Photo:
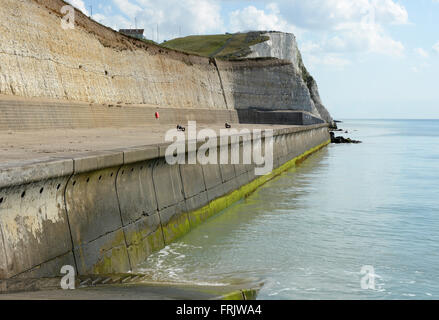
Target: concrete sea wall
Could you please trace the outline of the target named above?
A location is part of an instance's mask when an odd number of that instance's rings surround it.
[[[330,142],[327,125],[322,123],[322,113],[315,102],[318,97],[317,86],[311,92],[295,62],[275,58],[237,61],[221,61],[178,52],[124,36],[91,20],[77,10],[74,30],[62,30],[60,8],[67,4],[60,0],[0,0],[0,130],[31,130],[62,128],[128,127],[153,123],[177,125],[193,119],[201,123],[245,123],[302,124],[307,126],[275,130],[274,153],[274,170],[266,176],[255,176],[253,165],[169,165],[163,156],[168,144],[161,144],[56,157],[44,161],[4,163],[0,166],[0,279],[58,276],[62,265],[73,265],[80,275],[118,273],[132,271],[153,252],[161,249],[213,215],[252,192],[261,185],[295,164],[299,160]],[[159,110],[160,120],[153,117]]]
[[[78,274],[99,274],[118,273],[133,270],[153,252],[161,249],[213,215],[249,194],[261,185],[292,166],[300,159],[329,143],[329,136],[327,124],[277,129],[274,134],[274,170],[266,176],[255,176],[253,165],[168,165],[163,157],[167,144],[91,153],[72,157],[20,165],[3,166],[0,170],[0,279],[20,277],[50,277],[59,274],[62,265],[75,265]]]
[[[239,118],[236,110],[216,109],[204,109],[192,108],[188,109],[176,108],[162,108],[157,106],[147,105],[105,104],[94,104],[56,100],[26,99],[19,99],[9,96],[0,96],[0,131],[13,130],[23,131],[66,128],[72,129],[85,128],[124,128],[151,124],[168,125],[184,124],[192,120],[205,124],[223,123],[239,123]],[[155,118],[155,112],[159,112],[159,119]],[[291,122],[288,124],[301,124]]]
[[[118,104],[114,105],[104,104],[94,104],[74,102],[68,102],[59,100],[19,99],[8,96],[0,96],[0,133],[7,130],[16,131],[23,131],[53,129],[104,128],[124,128],[136,126],[155,125],[169,125],[173,127],[177,124],[183,124],[189,121],[196,121],[201,124],[219,124],[230,123],[253,124],[296,125],[307,125],[323,123],[323,120],[311,113],[303,111],[294,111],[290,110],[278,111],[251,109],[228,110],[224,109],[199,109],[165,108],[148,105],[134,105]],[[159,112],[159,120],[155,116],[155,112]]]
[[[251,109],[243,109],[241,110],[237,110],[238,120],[239,118],[239,123],[252,124],[263,124],[286,125],[310,125],[315,124],[324,123],[324,120],[316,117],[312,114],[307,112],[299,111],[292,111],[288,110],[282,111],[263,111]]]

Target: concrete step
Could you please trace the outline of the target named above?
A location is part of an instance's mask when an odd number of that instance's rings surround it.
[[[28,100],[14,100],[0,99],[0,130],[34,130],[68,128],[68,129],[85,128],[96,128],[113,127],[118,128],[149,124],[184,124],[188,121],[196,121],[203,124],[218,123],[238,123],[238,116],[236,111],[225,110],[197,109],[183,109],[147,106],[115,105],[101,105],[82,103],[74,103],[47,101],[45,102]],[[155,116],[157,111],[159,114],[159,120]]]

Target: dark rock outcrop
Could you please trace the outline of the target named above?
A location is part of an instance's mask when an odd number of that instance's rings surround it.
[[[349,138],[345,138],[341,136],[336,137],[333,131],[330,133],[331,137],[331,143],[338,144],[358,144],[362,143],[361,141],[353,140]]]

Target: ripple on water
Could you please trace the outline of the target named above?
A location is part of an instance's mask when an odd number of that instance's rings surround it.
[[[171,281],[222,285],[245,279],[263,279],[265,283],[259,297],[265,299],[428,299],[439,298],[439,203],[437,197],[439,184],[439,149],[430,147],[439,143],[439,122],[363,121],[347,121],[341,126],[353,133],[352,138],[365,141],[360,145],[331,146],[312,156],[300,165],[265,185],[249,197],[214,217],[177,242],[154,254],[143,265],[143,271],[158,281]],[[366,265],[373,266],[375,273],[375,290],[361,290],[361,268]],[[407,135],[408,126],[417,135]]]

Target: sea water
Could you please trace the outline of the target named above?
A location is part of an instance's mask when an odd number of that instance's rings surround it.
[[[142,270],[153,276],[154,280],[217,285],[245,281],[262,281],[264,285],[258,299],[439,299],[439,120],[347,120],[339,126],[350,133],[341,135],[364,141],[357,145],[331,145],[308,158],[305,162],[266,184],[251,195],[206,222],[178,241],[151,256],[142,266]]]

